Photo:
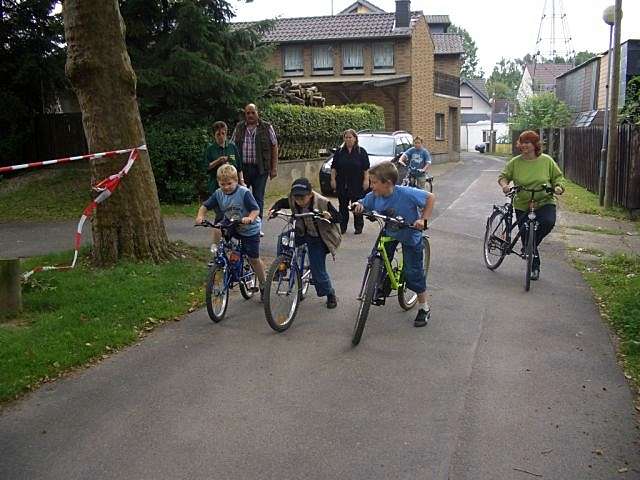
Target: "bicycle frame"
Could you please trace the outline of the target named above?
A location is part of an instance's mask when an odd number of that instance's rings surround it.
[[[393,258],[397,263],[397,273],[394,272],[394,266],[390,263],[392,262],[387,252],[386,245],[393,242],[397,242],[397,240],[384,234],[385,229],[387,225],[387,221],[382,222],[380,218],[377,218],[380,225],[380,229],[373,248],[368,258],[368,265],[372,264],[374,258],[378,257],[382,258],[386,276],[389,278],[392,290],[398,290],[401,284],[401,280],[403,265],[403,258]],[[357,298],[359,301],[362,297],[366,282],[366,274],[362,281],[362,282],[359,294]]]
[[[278,216],[286,220],[286,224],[278,237],[278,254],[284,256],[288,259],[290,267],[297,273],[304,275],[305,265],[305,259],[307,255],[307,247],[306,242],[296,246],[294,221],[302,214],[288,214],[280,212],[275,212],[273,216]],[[293,287],[295,280],[294,276],[289,276],[289,290]]]
[[[253,273],[245,273],[244,268],[246,260],[246,256],[241,247],[238,240],[232,237],[232,230],[235,224],[226,225],[220,224],[215,225],[207,222],[206,226],[220,229],[222,232],[222,237],[218,244],[215,255],[209,263],[209,268],[215,265],[219,265],[224,267],[225,276],[223,285],[225,289],[231,289],[236,284],[251,277]]]
[[[528,207],[527,220],[524,224],[525,230],[538,230],[539,224],[537,220],[535,211],[536,203],[534,199],[535,194],[544,191],[549,191],[545,184],[540,189],[528,189],[518,186],[514,187],[507,195],[511,200],[502,206],[493,205],[494,211],[499,211],[504,212],[508,227],[506,234],[506,239],[501,240],[508,244],[507,255],[513,253],[521,258],[525,259],[526,254],[517,252],[513,249],[522,236],[523,231],[519,228],[515,237],[511,240],[511,234],[513,230],[519,223],[513,221],[514,208],[513,204],[517,192],[524,191],[531,193],[531,197],[528,202]],[[495,236],[493,231],[492,236]]]

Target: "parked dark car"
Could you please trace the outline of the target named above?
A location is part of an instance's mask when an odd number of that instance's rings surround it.
[[[480,143],[475,145],[474,149],[480,153],[485,153],[486,148],[486,144],[484,143]]]
[[[396,162],[402,153],[413,146],[413,138],[411,134],[405,131],[385,132],[378,132],[365,130],[358,132],[358,139],[359,145],[365,149],[369,157],[370,165],[372,167],[384,161],[391,161]],[[325,195],[335,195],[335,191],[331,187],[330,183],[333,154],[324,162],[319,173],[319,180],[321,188],[321,192]],[[336,151],[335,147],[332,151]]]

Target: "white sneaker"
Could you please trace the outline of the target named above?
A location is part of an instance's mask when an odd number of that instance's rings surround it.
[[[261,229],[260,233],[260,237],[264,237],[264,235],[265,235],[263,231]]]
[[[217,251],[217,245],[216,243],[212,243],[210,247],[210,252],[214,255],[216,255]]]

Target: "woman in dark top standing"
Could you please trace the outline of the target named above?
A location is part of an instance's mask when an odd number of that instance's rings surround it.
[[[370,166],[368,155],[364,148],[359,147],[357,133],[352,129],[347,129],[343,135],[344,145],[334,154],[331,172],[331,186],[337,193],[339,204],[339,210],[341,218],[341,232],[346,233],[349,220],[349,208],[350,202],[354,202],[362,198],[369,187],[369,175],[368,171]],[[354,228],[355,234],[361,234],[364,224],[364,220],[362,216],[354,213]]]

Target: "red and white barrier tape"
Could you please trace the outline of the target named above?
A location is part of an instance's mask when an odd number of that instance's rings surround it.
[[[92,216],[97,206],[111,196],[118,186],[122,178],[127,175],[134,163],[139,157],[139,151],[148,149],[145,144],[136,148],[91,154],[77,157],[70,157],[67,159],[51,160],[46,162],[38,162],[30,164],[12,166],[14,170],[25,168],[29,168],[58,163],[65,163],[71,161],[84,159],[88,160],[106,157],[113,157],[120,154],[129,153],[129,157],[127,163],[118,173],[111,175],[92,187],[94,191],[99,192],[98,196],[86,206],[78,223],[74,240],[74,257],[71,265],[63,266],[41,266],[23,274],[23,279],[26,280],[35,273],[43,271],[71,269],[75,267],[78,258],[81,241],[83,227],[86,220]]]

